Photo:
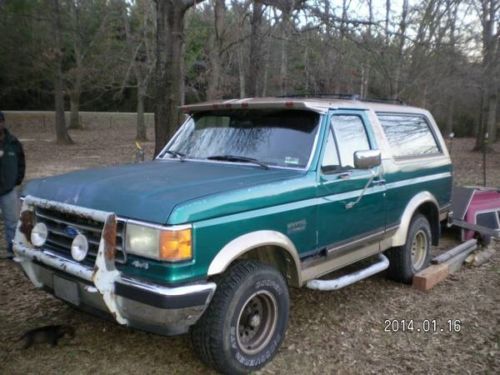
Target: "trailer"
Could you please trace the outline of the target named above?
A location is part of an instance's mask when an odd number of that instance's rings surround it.
[[[479,240],[485,245],[489,244],[492,238],[500,239],[500,189],[498,188],[472,186],[470,187],[454,187],[452,195],[452,211],[449,217],[449,225],[461,228],[461,240],[466,241],[475,238]]]
[[[490,246],[493,240],[500,240],[500,189],[486,187],[468,186],[466,187],[454,187],[452,195],[452,209],[448,217],[447,227],[459,229],[460,244],[434,257],[431,261],[432,265],[415,275],[413,281],[414,288],[425,291],[429,289],[444,279],[451,273],[457,272],[464,262],[477,266],[486,262],[495,252],[494,247]]]

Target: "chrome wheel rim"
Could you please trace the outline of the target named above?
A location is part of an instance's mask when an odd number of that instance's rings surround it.
[[[414,237],[411,247],[411,257],[412,265],[415,270],[418,270],[424,265],[428,250],[428,246],[427,235],[423,230],[419,230]]]
[[[258,353],[265,348],[271,339],[276,329],[278,312],[277,302],[274,296],[267,291],[262,290],[255,293],[248,298],[240,312],[237,323],[238,330],[237,335],[237,342],[240,349],[248,355],[253,355]]]

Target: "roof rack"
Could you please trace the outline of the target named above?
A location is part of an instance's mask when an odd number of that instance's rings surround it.
[[[334,94],[326,93],[313,93],[309,94],[296,94],[276,96],[279,98],[316,98],[333,99],[354,100],[366,102],[381,103],[391,103],[395,104],[406,105],[405,102],[398,98],[361,98],[361,96],[357,94],[339,93],[332,93]]]
[[[367,98],[363,99],[360,99],[365,102],[382,103],[392,103],[396,104],[405,105],[407,104],[402,100],[398,98]]]
[[[327,98],[335,99],[358,100],[360,100],[360,96],[356,94],[342,93],[313,93],[309,94],[292,94],[276,96],[279,98],[322,98],[329,99]]]

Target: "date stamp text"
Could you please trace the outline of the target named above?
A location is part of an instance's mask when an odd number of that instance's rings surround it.
[[[457,333],[461,332],[464,323],[458,319],[450,319],[439,321],[441,320],[431,319],[418,320],[410,319],[384,319],[384,332],[393,333],[401,332],[420,333]]]

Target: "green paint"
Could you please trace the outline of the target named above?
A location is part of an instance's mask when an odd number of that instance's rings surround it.
[[[352,170],[348,179],[342,179],[339,173],[323,174],[319,167],[324,151],[331,116],[338,115],[355,114],[363,119],[372,149],[377,149],[377,140],[365,110],[337,110],[322,116],[317,143],[309,170],[262,169],[256,166],[188,161],[156,161],[143,164],[77,172],[58,177],[42,179],[31,183],[24,193],[39,197],[117,213],[121,217],[168,225],[192,223],[194,256],[191,261],[178,263],[165,263],[129,255],[127,264],[118,266],[122,273],[160,283],[181,283],[205,278],[211,262],[220,250],[232,240],[247,233],[262,230],[276,231],[288,236],[302,256],[397,223],[410,199],[421,191],[433,193],[441,206],[450,202],[451,182],[451,164],[444,158],[397,161],[387,159],[374,171],[386,180],[386,184],[369,187],[360,202],[350,209],[345,208],[347,203],[355,201],[371,176],[370,171]]]

